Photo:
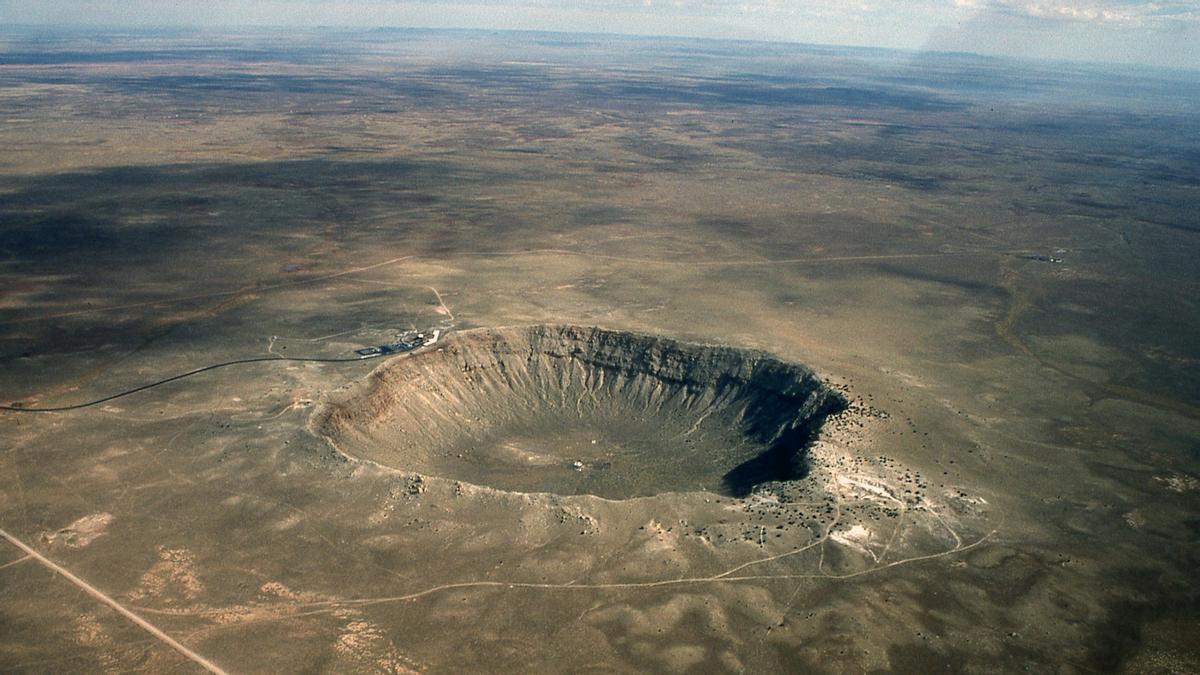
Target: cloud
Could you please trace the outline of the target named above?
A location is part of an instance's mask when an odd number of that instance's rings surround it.
[[[1151,2],[1143,0],[950,0],[956,8],[1052,21],[1112,24],[1142,25],[1172,22],[1200,22],[1200,7],[1192,0],[1163,0]]]

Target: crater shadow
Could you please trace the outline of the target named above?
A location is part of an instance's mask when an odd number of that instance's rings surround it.
[[[784,434],[759,455],[740,464],[723,475],[721,485],[723,495],[740,498],[748,496],[755,488],[766,483],[802,480],[810,474],[811,466],[808,451],[819,435],[819,424],[807,423]],[[821,413],[820,423],[829,415],[843,411],[847,406],[841,401]]]

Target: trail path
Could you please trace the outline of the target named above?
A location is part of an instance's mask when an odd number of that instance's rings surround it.
[[[0,536],[49,569],[63,577],[76,586],[117,612],[207,671],[219,675],[225,675],[226,671],[176,640],[137,614],[126,608],[114,599],[41,554],[4,530],[0,528]]]

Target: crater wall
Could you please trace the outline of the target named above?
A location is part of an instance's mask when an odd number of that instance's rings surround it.
[[[845,399],[802,365],[785,362],[759,351],[691,344],[654,336],[569,325],[537,326],[467,331],[450,335],[437,348],[386,361],[363,381],[335,395],[314,413],[313,428],[346,454],[396,468],[511,491],[594,495],[617,500],[666,492],[707,490],[740,496],[764,481],[801,479],[805,472],[804,449],[827,415],[845,407]]]

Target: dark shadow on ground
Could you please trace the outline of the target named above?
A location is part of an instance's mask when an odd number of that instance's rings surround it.
[[[721,494],[732,497],[746,497],[758,486],[772,482],[800,480],[806,478],[812,470],[808,451],[817,437],[827,417],[845,410],[847,402],[839,396],[831,396],[820,410],[803,423],[782,433],[759,455],[733,468],[722,477]]]

